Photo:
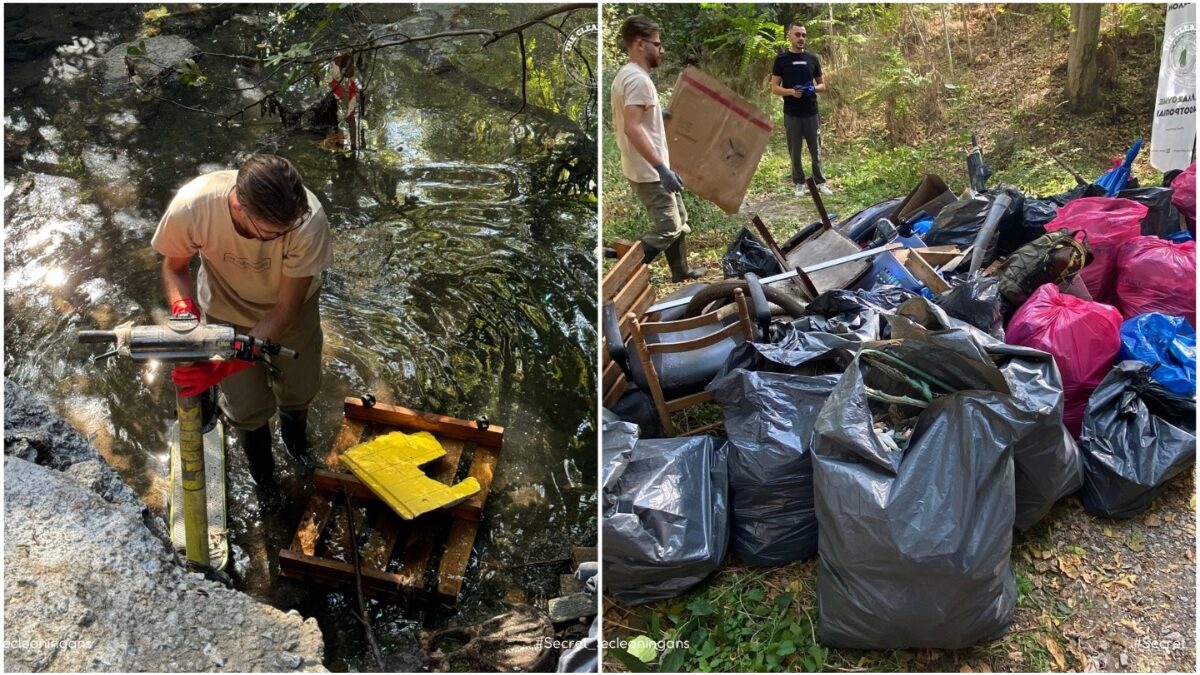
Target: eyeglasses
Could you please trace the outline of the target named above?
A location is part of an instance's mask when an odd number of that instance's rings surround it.
[[[660,50],[664,50],[662,41],[653,41],[642,39],[642,41],[653,45]]]
[[[271,241],[281,237],[299,228],[304,222],[308,216],[307,212],[301,215],[292,225],[281,231],[275,230],[264,230],[258,226],[253,217],[243,207],[243,213],[245,213],[246,219],[251,225],[259,239],[263,241]]]

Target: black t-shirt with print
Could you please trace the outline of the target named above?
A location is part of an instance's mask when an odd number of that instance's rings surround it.
[[[772,74],[781,78],[781,86],[789,89],[813,81],[822,75],[821,65],[816,55],[806,50],[799,53],[784,51],[776,57],[773,67]],[[810,94],[800,98],[789,96],[783,97],[785,115],[797,117],[806,117],[818,114],[816,94]]]

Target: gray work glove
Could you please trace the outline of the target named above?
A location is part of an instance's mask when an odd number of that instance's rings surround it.
[[[661,185],[669,192],[674,193],[682,191],[683,187],[682,181],[678,174],[662,164],[653,167],[659,176]]]

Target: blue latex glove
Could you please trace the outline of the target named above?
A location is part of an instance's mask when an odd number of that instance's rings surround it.
[[[659,166],[654,167],[659,176],[661,185],[670,193],[680,192],[683,188],[682,180],[677,173],[666,167],[662,164],[657,165]]]

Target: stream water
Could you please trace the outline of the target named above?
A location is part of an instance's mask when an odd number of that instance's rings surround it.
[[[472,622],[503,611],[503,596],[518,588],[532,603],[556,595],[562,566],[540,562],[566,558],[572,545],[596,545],[595,353],[596,213],[590,190],[572,192],[554,179],[559,167],[574,156],[594,157],[594,90],[578,83],[557,63],[563,36],[543,26],[529,32],[531,112],[513,117],[521,92],[520,58],[513,37],[482,49],[480,37],[445,39],[377,52],[369,73],[364,152],[351,161],[321,148],[322,136],[304,131],[283,132],[275,119],[259,119],[256,108],[235,126],[170,104],[138,97],[125,86],[112,94],[95,77],[103,53],[146,29],[145,5],[5,6],[5,374],[36,393],[92,441],[153,510],[165,515],[168,462],[165,438],[174,412],[174,393],[165,370],[117,359],[90,364],[92,349],[75,341],[76,330],[165,320],[158,257],[149,246],[159,216],[177,187],[202,172],[235,166],[248,151],[276,152],[292,160],[325,206],[335,238],[335,264],[321,287],[325,383],[310,413],[310,440],[321,457],[340,425],[342,398],[370,392],[380,401],[471,419],[483,415],[506,428],[505,444],[461,601],[451,616],[371,603],[376,632],[393,670],[411,666],[416,629]],[[333,670],[374,669],[352,609],[354,598],[280,578],[275,553],[288,545],[310,488],[293,470],[277,439],[277,474],[290,500],[283,514],[261,514],[242,450],[231,441],[228,454],[229,514],[235,584],[262,601],[318,618],[326,639],[326,665]],[[253,54],[260,43],[304,38],[323,17],[323,7],[287,22],[260,6],[222,6],[162,21],[156,27],[214,53]],[[536,6],[367,5],[353,11],[353,28],[389,26],[412,35],[473,27],[507,28],[547,8]],[[166,86],[162,94],[194,107],[234,111],[262,92],[222,90],[255,81],[235,60],[201,55],[196,61],[215,87]],[[319,93],[315,81],[282,99],[299,108]],[[593,11],[571,15],[564,30],[593,22]],[[332,31],[352,32],[345,12],[334,15]]]

